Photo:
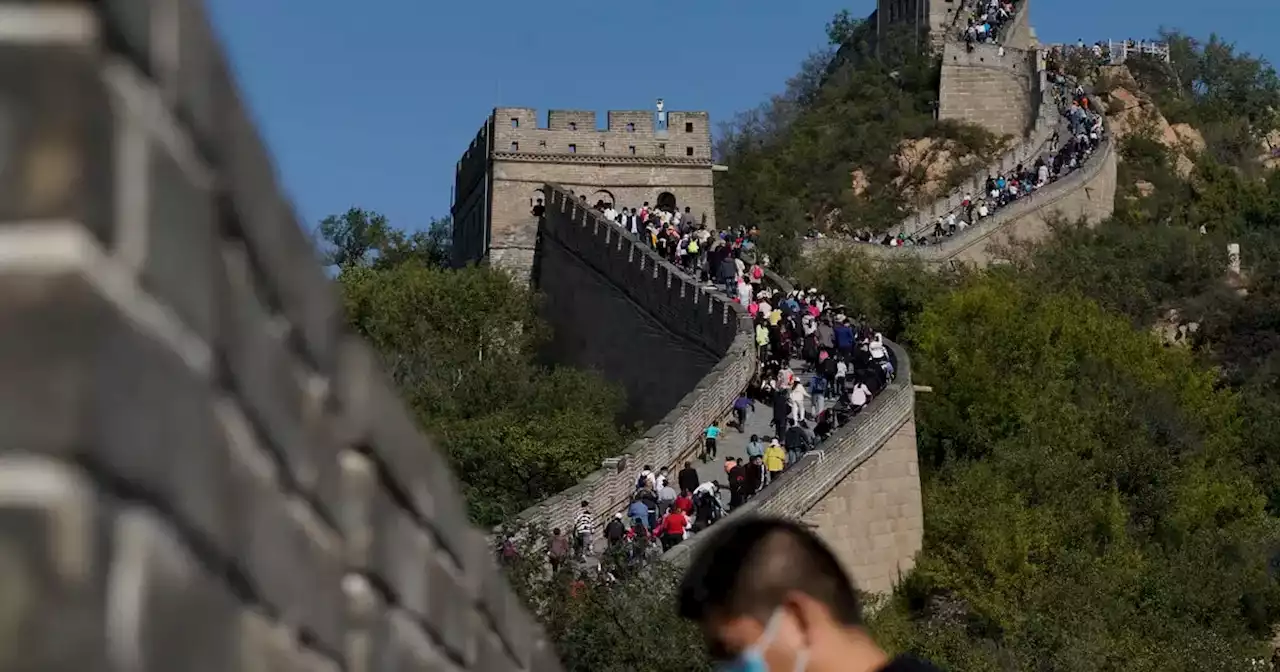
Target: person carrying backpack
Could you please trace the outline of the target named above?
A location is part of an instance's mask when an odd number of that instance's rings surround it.
[[[813,410],[813,414],[815,418],[820,417],[825,409],[826,394],[828,389],[828,381],[826,377],[820,373],[816,373],[811,379],[809,385],[809,392]]]

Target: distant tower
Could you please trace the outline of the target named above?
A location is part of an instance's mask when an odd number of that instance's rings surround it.
[[[667,131],[667,116],[664,110],[664,100],[660,97],[656,102],[656,107],[657,111],[655,131]]]

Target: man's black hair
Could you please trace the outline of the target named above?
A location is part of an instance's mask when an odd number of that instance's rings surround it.
[[[847,626],[859,626],[862,621],[860,600],[852,582],[828,547],[813,533],[794,522],[776,518],[750,516],[721,523],[695,552],[679,588],[679,614],[688,620],[701,621],[714,613],[719,618],[749,616],[764,622],[790,593],[802,593],[827,607],[836,621]]]

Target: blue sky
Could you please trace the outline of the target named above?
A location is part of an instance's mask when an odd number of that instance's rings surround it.
[[[332,0],[208,0],[209,8],[288,189],[311,227],[324,216],[356,206],[383,212],[397,227],[418,228],[449,210],[454,163],[494,106],[583,109],[647,109],[661,96],[670,110],[708,110],[716,124],[778,92],[807,54],[825,44],[824,23],[840,9],[867,15],[875,0],[651,0],[646,4],[596,0],[449,2],[441,0],[364,0],[357,4]],[[1249,51],[1280,61],[1280,47],[1268,46],[1280,18],[1277,0],[1226,0],[1216,3],[1180,0],[1032,0],[1032,22],[1043,42],[1135,38],[1154,34],[1160,26],[1178,27],[1200,38],[1215,31]],[[646,30],[653,35],[646,47],[637,36]]]

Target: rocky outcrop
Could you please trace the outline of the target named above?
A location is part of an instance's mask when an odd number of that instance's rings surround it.
[[[1205,148],[1205,141],[1201,133],[1189,124],[1183,123],[1171,124],[1160,112],[1152,99],[1143,92],[1125,66],[1107,66],[1098,78],[1098,84],[1107,86],[1109,90],[1097,96],[1108,118],[1108,126],[1113,137],[1122,142],[1125,138],[1140,134],[1146,135],[1169,149],[1175,170],[1183,177],[1189,176],[1195,165],[1195,159]]]
[[[969,150],[954,140],[942,138],[903,139],[892,159],[897,176],[890,183],[902,192],[908,202],[919,205],[927,203],[943,195],[952,185],[957,170],[973,168],[985,163],[983,156]]]

